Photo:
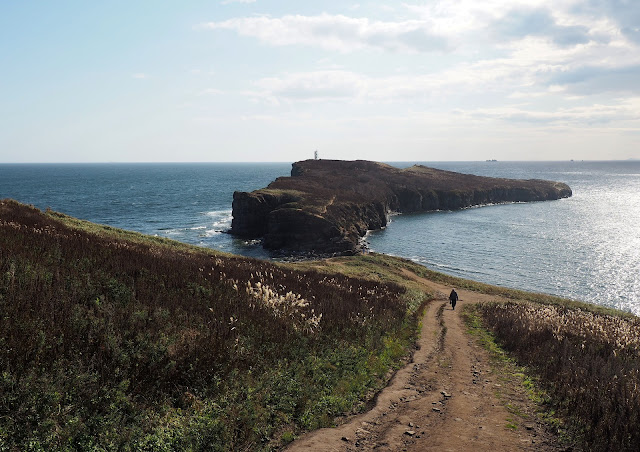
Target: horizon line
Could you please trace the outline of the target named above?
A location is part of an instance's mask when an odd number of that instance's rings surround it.
[[[70,165],[134,164],[263,164],[294,163],[299,161],[314,160],[313,158],[290,161],[281,160],[275,161],[58,161],[20,162],[0,162],[0,165],[45,165],[49,164]],[[631,158],[622,159],[552,159],[530,160],[525,159],[519,160],[446,160],[368,160],[371,161],[385,163],[409,163],[416,162],[439,163],[499,163],[528,162],[613,162],[640,161],[640,158]],[[365,161],[365,159],[323,159],[321,158],[317,160],[338,161]]]

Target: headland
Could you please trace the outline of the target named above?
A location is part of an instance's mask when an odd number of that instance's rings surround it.
[[[441,210],[454,210],[489,204],[554,200],[572,196],[570,186],[559,182],[540,180],[522,180],[486,177],[441,170],[419,165],[401,169],[382,163],[367,161],[308,160],[293,163],[290,177],[279,177],[265,188],[250,192],[235,192],[233,198],[233,217],[231,233],[242,238],[263,238],[263,248],[295,253],[356,255],[363,250],[362,238],[367,231],[381,229],[387,225],[390,213],[427,212]]]

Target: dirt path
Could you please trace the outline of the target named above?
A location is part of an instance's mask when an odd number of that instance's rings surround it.
[[[451,288],[418,277],[407,271],[406,276],[417,281],[439,295],[426,308],[419,343],[412,362],[397,372],[388,386],[379,395],[373,409],[366,413],[352,417],[344,424],[335,428],[323,429],[310,433],[290,445],[287,451],[362,451],[366,450],[387,451],[551,451],[558,450],[555,441],[533,417],[527,417],[524,413],[533,411],[525,397],[507,388],[514,385],[493,374],[486,352],[465,333],[465,326],[459,314],[461,305],[496,298],[472,292],[458,290],[461,301],[455,310],[451,309],[446,297]]]

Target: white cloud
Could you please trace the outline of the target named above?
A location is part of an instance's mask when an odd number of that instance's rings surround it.
[[[220,22],[203,23],[200,27],[215,30],[224,29],[236,31],[240,35],[256,38],[265,43],[278,46],[293,45],[303,45],[319,47],[328,50],[343,52],[350,52],[363,49],[380,49],[390,51],[415,52],[424,52],[445,50],[450,47],[446,39],[430,30],[427,22],[421,20],[389,21],[372,21],[366,18],[354,18],[341,15],[322,14],[317,16],[287,15],[280,18],[258,17],[235,18]]]
[[[443,118],[445,123],[463,119],[466,124],[508,126],[512,130],[519,128],[585,129],[591,127],[631,130],[640,124],[640,45],[633,39],[634,28],[622,15],[621,0],[611,0],[617,9],[598,0],[461,0],[456,2],[438,0],[419,5],[399,4],[382,20],[336,14],[241,17],[200,25],[204,29],[230,31],[268,45],[311,47],[328,51],[316,63],[316,71],[307,66],[282,65],[271,75],[257,79],[242,93],[258,105],[265,103],[279,111],[310,112],[318,118],[331,112],[331,121],[345,120],[364,121],[383,111],[399,113],[399,120],[413,121],[411,111]],[[376,72],[369,72],[371,53],[345,59],[344,54],[372,50],[381,52]]]
[[[494,121],[529,127],[552,127],[582,129],[592,127],[640,127],[640,97],[604,98],[597,100],[582,96],[572,96],[563,85],[544,86],[534,83],[536,77],[545,72],[545,67],[538,69],[539,74],[530,74],[528,65],[519,66],[505,59],[498,64],[490,61],[467,65],[461,65],[446,72],[430,75],[398,74],[382,77],[374,77],[346,70],[318,71],[285,74],[279,77],[264,78],[255,83],[256,89],[244,94],[257,101],[276,106],[314,104],[313,109],[295,109],[298,115],[302,111],[319,112],[318,104],[335,112],[334,120],[363,120],[382,111],[398,111],[401,119],[410,119],[418,112],[442,115],[452,121],[451,112],[458,111],[456,116],[472,123]],[[472,99],[478,99],[483,108],[473,107],[478,103]]]
[[[491,119],[505,121],[511,123],[522,123],[536,125],[544,124],[548,125],[578,127],[591,127],[595,125],[602,125],[621,122],[640,123],[640,98],[633,98],[607,105],[601,104],[596,104],[549,110],[530,110],[514,107],[485,108],[465,111],[461,111],[460,114],[467,117],[478,119]]]
[[[276,104],[282,102],[313,102],[336,101],[371,103],[398,103],[403,102],[416,103],[423,102],[437,98],[445,101],[449,98],[480,94],[487,95],[495,93],[507,96],[516,91],[523,91],[537,84],[541,78],[548,77],[548,72],[554,72],[556,66],[549,66],[546,62],[500,59],[498,60],[486,60],[475,63],[461,63],[441,71],[427,74],[418,74],[406,72],[395,73],[385,76],[374,77],[344,69],[289,73],[276,77],[269,77],[258,80],[255,84],[257,90],[249,93],[250,97],[263,100]]]
[[[137,79],[146,79],[150,76],[144,73],[134,73],[133,75],[132,73],[132,78]]]
[[[340,70],[325,70],[312,72],[287,74],[281,77],[272,77],[261,79],[255,84],[259,91],[250,92],[250,96],[276,103],[283,101],[308,101],[349,100],[358,98],[365,88],[366,78],[356,73]]]

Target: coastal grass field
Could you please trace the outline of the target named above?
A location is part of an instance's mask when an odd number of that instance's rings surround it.
[[[363,409],[367,400],[386,384],[391,371],[402,364],[415,340],[420,310],[428,296],[408,291],[401,285],[308,270],[232,256],[171,241],[118,230],[39,210],[11,201],[0,202],[0,450],[269,450],[288,442],[303,431],[331,425],[335,416]]]
[[[333,425],[339,417],[362,410],[410,356],[418,332],[422,309],[434,296],[406,277],[407,272],[437,282],[494,296],[496,301],[467,307],[470,329],[478,331],[495,354],[524,366],[523,380],[548,418],[554,418],[571,441],[589,450],[639,450],[640,398],[640,321],[630,314],[558,298],[491,286],[440,274],[406,260],[377,254],[284,264],[249,259],[91,223],[6,200],[0,202],[0,450],[271,450],[281,448],[305,431]]]

